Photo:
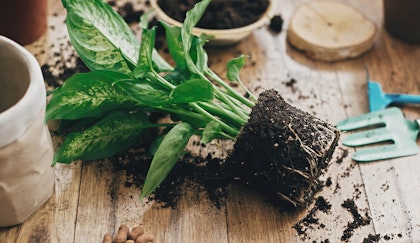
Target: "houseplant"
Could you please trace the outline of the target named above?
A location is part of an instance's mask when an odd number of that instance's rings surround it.
[[[146,143],[151,131],[157,127],[162,128],[151,145],[153,156],[141,194],[142,198],[148,195],[165,179],[183,152],[187,143],[192,136],[201,136],[201,142],[205,144],[215,139],[228,139],[241,141],[236,145],[221,175],[246,183],[259,181],[262,190],[276,205],[297,207],[305,206],[311,202],[313,195],[319,188],[319,176],[327,165],[338,140],[338,131],[331,125],[286,103],[276,91],[269,90],[260,95],[258,100],[240,81],[239,73],[246,59],[244,55],[227,62],[227,79],[240,84],[246,96],[234,89],[207,66],[206,36],[193,36],[192,30],[210,2],[205,0],[197,4],[189,11],[182,27],[172,26],[161,22],[165,29],[168,48],[176,66],[172,67],[154,50],[155,27],[148,28],[147,15],[142,16],[140,24],[143,30],[140,44],[123,19],[108,5],[100,0],[81,1],[77,0],[62,0],[67,12],[66,21],[71,41],[81,58],[92,71],[87,73],[74,75],[64,82],[63,86],[54,92],[48,105],[46,119],[74,120],[78,121],[72,133],[68,134],[56,154],[54,162],[70,163],[76,159],[91,160],[105,158],[123,150],[134,144]],[[155,110],[172,116],[170,123],[154,123],[149,117]],[[251,161],[245,160],[237,154],[261,154],[258,160]],[[252,143],[265,140],[264,151],[255,151],[259,146]],[[110,17],[103,22],[104,15]],[[243,170],[241,174],[231,173]],[[266,112],[275,107],[272,112]]]
[[[26,49],[6,37],[0,36],[0,88],[0,134],[0,216],[0,227],[13,225],[21,223],[41,206],[52,195],[54,184],[54,168],[50,166],[53,158],[53,149],[49,132],[44,122],[45,115],[46,97],[43,76],[36,60]]]

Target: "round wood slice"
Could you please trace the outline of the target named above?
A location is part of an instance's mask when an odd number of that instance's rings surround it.
[[[354,8],[345,4],[335,1],[321,0],[310,1],[299,6],[294,13],[291,18],[287,33],[287,38],[290,44],[296,48],[304,52],[310,57],[318,60],[329,61],[338,61],[359,56],[372,48],[377,30],[375,24],[364,16]]]

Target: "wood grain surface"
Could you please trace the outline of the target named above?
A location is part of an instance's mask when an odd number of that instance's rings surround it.
[[[316,195],[325,198],[332,207],[326,212],[318,210],[311,215],[319,221],[308,225],[301,224],[305,232],[299,234],[293,227],[310,214],[313,204],[305,210],[292,213],[281,213],[253,192],[236,185],[229,186],[225,202],[218,208],[200,191],[186,190],[176,208],[164,208],[152,201],[139,202],[140,189],[135,187],[124,187],[125,175],[122,171],[114,171],[112,163],[108,160],[84,162],[79,161],[70,165],[56,164],[56,180],[54,194],[46,204],[21,225],[0,229],[0,243],[29,242],[101,242],[104,233],[115,234],[120,224],[127,224],[131,227],[142,224],[146,231],[155,235],[155,242],[228,242],[232,243],[253,242],[341,242],[345,231],[354,220],[352,213],[341,205],[348,199],[353,199],[362,218],[371,218],[370,222],[351,231],[351,236],[345,242],[362,242],[375,237],[381,242],[420,242],[420,175],[420,155],[370,163],[357,163],[351,160],[352,149],[339,145],[323,178],[332,182]],[[298,5],[306,1],[292,0],[280,2],[277,7],[285,22],[282,33],[274,33],[266,27],[260,29],[237,45],[224,48],[210,48],[208,52],[211,68],[220,74],[224,74],[226,61],[243,54],[250,57],[241,75],[242,79],[248,87],[258,93],[265,89],[274,88],[290,103],[333,124],[346,118],[368,112],[368,100],[366,90],[365,67],[369,68],[371,79],[380,82],[385,92],[396,93],[420,94],[420,45],[408,44],[393,38],[383,28],[382,0],[343,0],[357,8],[377,24],[378,32],[373,49],[359,58],[333,63],[314,61],[290,46],[286,40],[286,30],[289,18]],[[69,44],[64,21],[65,11],[58,0],[50,0],[49,31],[43,39],[27,47],[38,59],[41,65],[58,59],[70,60],[74,52]],[[413,105],[401,107],[408,119],[420,118],[420,106]],[[222,155],[226,155],[229,145],[215,144]],[[146,2],[138,0],[135,6],[148,8]],[[343,132],[342,139],[348,135]],[[119,5],[124,1],[116,1]]]

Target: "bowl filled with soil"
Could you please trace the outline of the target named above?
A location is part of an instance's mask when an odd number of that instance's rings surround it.
[[[209,5],[202,17],[193,30],[193,34],[198,35],[205,34],[211,36],[209,43],[211,45],[218,46],[231,45],[240,41],[251,34],[255,30],[269,24],[274,14],[273,12],[275,1],[271,0],[259,0],[255,1],[243,0],[213,0]],[[155,12],[157,19],[171,25],[181,27],[186,15],[186,12],[194,7],[198,0],[151,0],[150,3]]]

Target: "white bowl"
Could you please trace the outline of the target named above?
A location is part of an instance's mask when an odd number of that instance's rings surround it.
[[[198,36],[204,33],[213,37],[209,42],[210,45],[217,46],[223,46],[235,44],[251,34],[255,30],[270,23],[271,19],[274,15],[274,6],[275,0],[269,0],[269,4],[266,10],[262,15],[260,19],[253,23],[249,25],[243,27],[228,29],[207,29],[195,27],[192,32],[193,34]],[[158,0],[150,0],[151,5],[155,12],[157,19],[158,19],[168,24],[180,27],[183,25],[179,22],[170,17],[160,8],[158,4]]]

